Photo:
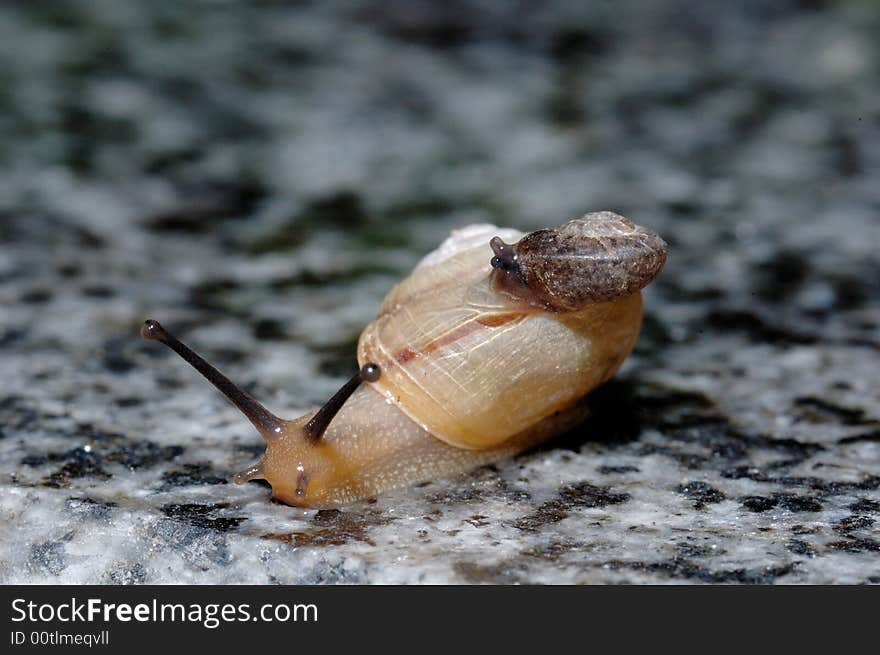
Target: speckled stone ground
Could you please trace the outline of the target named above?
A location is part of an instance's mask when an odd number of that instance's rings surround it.
[[[103,0],[75,5],[52,2],[3,3],[0,17],[0,582],[62,583],[625,583],[880,583],[880,89],[880,12],[872,1],[794,2],[543,3],[514,13],[505,2],[312,4],[295,11],[279,3],[132,3]],[[528,230],[607,207],[663,233],[672,250],[666,271],[646,295],[646,323],[637,351],[617,378],[593,396],[594,416],[580,429],[530,453],[464,477],[402,490],[339,511],[302,511],[271,502],[264,485],[233,486],[228,478],[262,451],[248,424],[182,362],[136,336],[140,320],[159,317],[279,413],[290,416],[327,398],[353,369],[356,337],[392,284],[455,226],[487,221]]]

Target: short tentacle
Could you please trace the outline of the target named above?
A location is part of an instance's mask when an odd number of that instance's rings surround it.
[[[303,431],[308,441],[315,443],[320,440],[330,423],[348,399],[356,390],[362,382],[374,382],[379,379],[381,372],[377,365],[368,363],[342,386],[316,413],[308,423],[304,426]]]

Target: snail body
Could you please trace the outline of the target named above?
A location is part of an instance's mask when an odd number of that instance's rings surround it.
[[[260,462],[236,475],[236,483],[258,478],[269,480],[276,498],[295,506],[332,507],[371,497],[391,488],[461,473],[521,451],[573,427],[587,415],[583,396],[614,375],[635,344],[642,318],[641,288],[653,279],[665,263],[666,245],[657,235],[611,212],[596,212],[554,228],[526,234],[483,224],[456,231],[388,294],[376,319],[363,330],[356,350],[361,370],[323,409],[291,421],[280,420],[150,320],[141,331],[145,337],[164,341],[199,369],[244,412],[266,440],[267,450]]]

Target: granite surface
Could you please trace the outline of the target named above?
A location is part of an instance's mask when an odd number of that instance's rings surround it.
[[[880,10],[871,0],[790,2],[541,3],[451,2],[274,3],[95,2],[7,2],[0,11],[0,583],[880,583],[880,247]],[[537,450],[457,479],[432,482],[338,510],[306,511],[271,502],[265,485],[230,485],[230,476],[263,452],[258,435],[218,394],[172,354],[137,337],[145,317],[159,318],[281,415],[291,416],[325,400],[354,369],[354,344],[389,288],[454,227],[486,221],[529,231],[599,209],[614,209],[660,232],[671,245],[668,266],[646,295],[646,321],[637,349],[615,380],[593,394],[593,416],[580,428]]]

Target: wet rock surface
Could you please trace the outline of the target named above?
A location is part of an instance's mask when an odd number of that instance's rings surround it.
[[[513,12],[508,3],[315,3],[296,10],[271,2],[249,9],[230,3],[122,3],[105,0],[75,6],[49,2],[5,3],[0,10],[0,519],[0,582],[83,583],[667,583],[880,583],[880,85],[880,13],[872,2],[690,3],[558,3]],[[598,209],[612,209],[660,232],[671,246],[667,268],[646,294],[645,326],[636,351],[615,380],[593,394],[593,416],[579,429],[529,453],[461,478],[432,482],[339,510],[305,511],[273,502],[265,485],[227,485],[231,475],[261,455],[259,439],[244,420],[182,362],[136,335],[144,317],[158,317],[280,415],[294,415],[326,399],[355,368],[355,340],[391,286],[454,227],[481,221],[534,230]]]

